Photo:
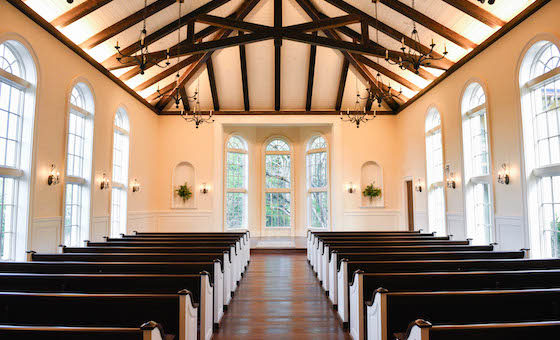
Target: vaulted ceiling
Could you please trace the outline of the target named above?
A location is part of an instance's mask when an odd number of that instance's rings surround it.
[[[177,114],[175,97],[192,97],[197,88],[202,110],[212,109],[222,114],[304,112],[330,115],[341,109],[353,109],[357,92],[364,96],[367,86],[376,91],[390,83],[395,97],[384,100],[381,108],[369,101],[365,103],[368,109],[394,114],[437,79],[456,67],[491,36],[536,0],[499,0],[492,5],[475,0],[417,0],[412,10],[412,0],[378,0],[378,20],[375,19],[375,6],[371,0],[200,0],[184,1],[181,5],[180,38],[178,33],[179,0],[149,0],[147,10],[147,42],[151,59],[165,64],[167,48],[172,56],[169,67],[151,66],[142,75],[139,68],[128,58],[117,60],[114,46],[118,43],[125,55],[140,49],[139,33],[142,28],[144,0],[75,0],[71,5],[64,0],[8,0],[12,3],[24,3],[154,107],[156,112],[163,114]],[[402,69],[385,61],[385,49],[393,61],[398,60],[403,37],[405,45],[426,52],[433,40],[436,44],[434,55],[440,56],[446,46],[448,53],[446,57],[415,73],[413,69]],[[421,45],[414,44],[410,37],[414,20],[417,24]],[[378,84],[375,79],[378,72],[386,85]]]

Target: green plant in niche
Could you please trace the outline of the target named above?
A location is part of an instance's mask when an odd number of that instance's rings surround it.
[[[381,197],[382,191],[380,190],[382,189],[375,186],[373,182],[372,184],[368,185],[363,191],[363,195],[364,197],[368,197],[371,201],[374,198]]]
[[[177,195],[183,199],[183,202],[185,202],[191,198],[192,196],[192,192],[190,188],[187,183],[186,181],[184,184],[185,185],[181,185],[174,191],[178,194]]]

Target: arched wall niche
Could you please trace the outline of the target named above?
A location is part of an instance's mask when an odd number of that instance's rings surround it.
[[[172,183],[172,198],[171,200],[173,209],[196,209],[196,195],[195,168],[191,163],[186,161],[182,161],[175,166],[173,170]],[[185,184],[186,183],[192,193],[191,198],[184,202],[183,199],[177,195],[176,191],[180,186]]]
[[[377,207],[384,208],[384,198],[385,194],[383,184],[383,169],[377,162],[373,161],[368,161],[363,163],[361,169],[361,179],[360,186],[361,206],[365,208]],[[371,199],[363,195],[363,191],[366,187],[373,183],[375,187],[381,188],[381,197]]]

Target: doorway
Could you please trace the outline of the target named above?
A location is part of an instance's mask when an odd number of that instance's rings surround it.
[[[413,192],[413,182],[412,180],[408,180],[405,182],[406,186],[406,196],[407,216],[408,230],[410,231],[414,231],[414,213]]]

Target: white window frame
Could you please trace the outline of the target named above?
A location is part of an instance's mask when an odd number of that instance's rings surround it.
[[[306,179],[306,211],[307,217],[306,219],[307,229],[318,230],[331,230],[331,214],[330,191],[330,168],[329,145],[328,141],[323,135],[319,134],[311,137],[306,145],[305,163]],[[326,169],[326,186],[319,188],[311,188],[309,177],[308,155],[323,152],[326,154],[326,160],[327,164]],[[327,195],[327,207],[328,211],[327,216],[327,225],[323,228],[311,227],[311,212],[310,201],[311,193],[315,193],[317,192],[325,192]],[[326,144],[326,148],[313,149],[309,149],[309,147],[316,138],[322,138]]]
[[[484,84],[481,80],[475,79],[466,83],[462,92],[460,99],[461,129],[461,141],[463,153],[463,169],[462,180],[464,184],[464,203],[465,225],[465,231],[467,238],[472,239],[473,244],[491,244],[495,242],[496,238],[495,208],[494,197],[493,168],[491,137],[491,128],[488,99],[488,93]],[[488,173],[485,175],[473,175],[473,161],[471,153],[466,150],[472,150],[472,137],[469,130],[468,136],[465,135],[465,125],[468,120],[477,115],[485,115],[485,120],[486,124],[485,131],[487,147],[488,165]],[[484,241],[475,238],[476,232],[476,224],[475,207],[476,203],[473,197],[475,188],[479,184],[483,184],[488,185],[490,226],[489,239]],[[466,97],[470,94],[468,91],[471,86],[480,86],[485,96],[485,103],[468,110],[464,110],[463,105]]]
[[[239,229],[248,229],[248,212],[249,190],[248,191],[249,182],[248,184],[249,178],[248,174],[249,168],[249,163],[248,144],[246,140],[241,136],[237,134],[232,134],[226,139],[224,147],[224,197],[223,195],[224,203],[224,217],[223,222],[225,231]],[[228,172],[228,160],[227,156],[229,152],[245,154],[245,184],[244,188],[228,188],[227,184]],[[229,228],[227,221],[227,193],[242,193],[246,195],[243,220],[245,225],[239,228]],[[228,147],[229,141],[233,138],[239,138],[245,145],[245,149],[234,149]]]
[[[542,202],[540,186],[540,182],[543,178],[560,176],[560,163],[552,163],[544,165],[539,165],[538,158],[537,142],[535,136],[535,110],[533,106],[532,93],[543,85],[560,80],[560,67],[555,68],[543,74],[533,77],[532,74],[535,61],[539,58],[544,48],[549,44],[554,44],[560,51],[560,40],[551,35],[539,35],[528,44],[522,55],[522,60],[518,68],[521,110],[521,128],[523,141],[524,177],[523,182],[526,194],[525,209],[527,218],[531,257],[538,258],[555,256],[550,243],[550,238],[546,238],[542,217],[542,212],[541,208]]]
[[[427,112],[425,120],[425,127],[427,124],[429,119],[432,119],[435,114],[439,117],[439,125],[431,127],[429,130],[425,131],[426,159],[426,177],[428,224],[428,229],[432,232],[442,231],[444,235],[438,235],[443,236],[448,234],[446,219],[446,200],[445,179],[444,168],[445,160],[444,153],[442,119],[441,113],[439,111],[435,106],[431,106]],[[428,138],[438,133],[440,134],[440,148],[442,163],[440,171],[442,180],[437,182],[430,182],[430,175],[429,153],[433,150],[428,150]],[[440,230],[435,230],[433,223],[434,218],[433,217],[434,212],[430,208],[430,195],[439,189],[443,191],[442,207],[440,212],[443,216],[440,216],[443,225]]]
[[[127,232],[128,190],[128,180],[130,157],[130,123],[128,113],[124,108],[119,108],[115,114],[113,127],[112,168],[112,184],[110,205],[111,213],[110,235],[113,237],[119,236],[119,234]],[[119,178],[115,179],[114,167],[115,165],[115,149],[117,140],[116,135],[126,136],[127,146],[126,155],[123,151],[121,162],[121,173],[119,177],[122,175],[122,169],[126,168],[126,178]],[[118,198],[124,198],[124,204],[120,200],[119,209],[119,231],[114,228],[116,215],[114,208],[115,191],[118,191],[118,194],[123,196]],[[123,115],[125,121],[128,128],[128,130],[117,125],[116,123],[118,115]],[[126,156],[126,160],[123,159]]]
[[[80,246],[83,241],[89,239],[91,222],[91,193],[93,158],[93,143],[94,117],[95,107],[93,93],[90,86],[83,81],[77,81],[71,89],[68,98],[68,104],[69,108],[66,123],[66,150],[65,154],[66,158],[66,173],[63,194],[63,210],[62,233],[62,243],[68,246]],[[69,125],[71,112],[74,111],[83,116],[84,120],[82,146],[82,161],[81,176],[70,175],[68,166],[69,156],[68,152],[70,147],[69,142],[70,127]],[[65,240],[66,236],[66,226],[65,222],[67,202],[67,185],[79,185],[81,188],[81,195],[79,204],[80,210],[79,241],[75,243],[66,244]],[[91,111],[76,105],[71,102],[72,91],[76,88],[84,98],[84,105],[90,106]],[[88,91],[88,93],[83,92]]]
[[[14,34],[7,33],[0,36],[0,44],[5,44],[18,60],[21,70],[21,77],[0,69],[0,81],[23,91],[19,109],[20,119],[18,133],[18,141],[16,166],[0,166],[0,177],[17,179],[15,184],[13,221],[14,229],[12,239],[12,246],[8,256],[1,259],[10,261],[14,260],[23,261],[27,258],[25,252],[33,244],[28,235],[28,230],[31,223],[31,208],[32,204],[31,195],[33,184],[31,180],[34,176],[34,146],[36,99],[37,83],[37,75],[36,62],[31,48],[27,43],[23,42]]]
[[[295,223],[295,200],[294,189],[295,185],[294,178],[294,161],[293,144],[286,138],[282,136],[274,136],[266,140],[263,147],[262,174],[262,186],[263,190],[262,203],[262,222],[263,230],[267,231],[282,230],[286,231],[289,230],[293,231]],[[266,227],[266,193],[290,193],[290,226],[280,226]],[[290,188],[266,188],[266,155],[290,155]],[[288,151],[266,151],[268,145],[273,141],[278,139],[281,140],[287,144],[290,150]]]

